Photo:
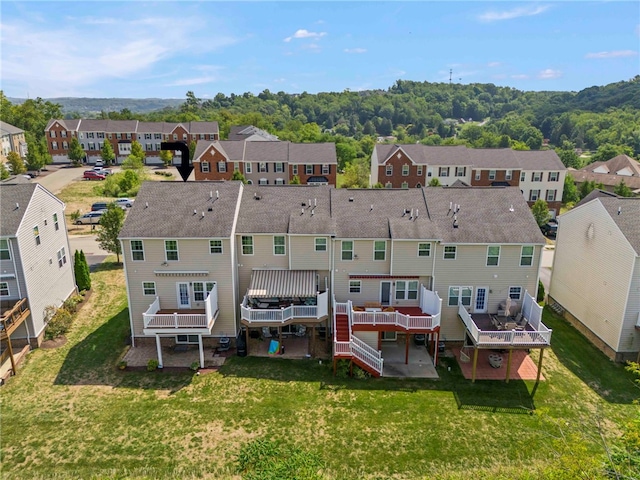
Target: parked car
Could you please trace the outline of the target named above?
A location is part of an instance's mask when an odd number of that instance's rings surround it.
[[[99,211],[94,211],[84,214],[75,221],[75,225],[92,224],[99,224],[101,216],[105,213],[105,210],[97,210]]]
[[[104,165],[104,161],[101,159],[97,160],[96,159],[95,166],[98,167],[103,167]]]
[[[555,238],[557,233],[557,229],[558,227],[557,222],[555,219],[551,219],[553,220],[550,220],[545,224],[541,227],[541,230],[544,235]]]
[[[133,199],[125,198],[119,198],[113,203],[119,204],[117,205],[128,207],[126,208],[131,208],[134,202],[134,200]]]
[[[115,204],[121,208],[121,209],[126,210],[127,206],[120,204],[116,201],[117,202],[97,202],[92,205],[91,210],[92,211],[96,211],[105,210],[107,209],[109,204],[111,203]]]
[[[87,180],[105,180],[106,176],[106,175],[96,172],[92,170],[88,170],[90,171],[85,171],[83,175],[83,178]]]

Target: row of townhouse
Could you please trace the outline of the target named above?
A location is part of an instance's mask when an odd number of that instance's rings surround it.
[[[427,186],[432,180],[437,179],[441,185],[448,186],[458,182],[473,186],[509,186],[518,187],[531,206],[539,197],[547,201],[553,215],[559,212],[562,200],[565,178],[567,169],[553,150],[535,151],[519,151],[508,149],[471,149],[464,146],[428,146],[416,144],[386,144],[375,146],[371,160],[371,185],[379,183],[388,188],[409,188]]]
[[[162,164],[159,155],[161,148],[161,142],[182,141],[189,144],[193,141],[219,139],[219,128],[217,122],[184,122],[180,123],[158,122],[143,122],[135,120],[66,119],[51,119],[45,129],[48,150],[53,159],[53,163],[69,163],[68,155],[71,139],[75,137],[85,152],[87,163],[92,163],[100,158],[100,151],[105,141],[110,142],[116,155],[116,162],[122,162],[131,152],[131,147],[133,140],[139,142],[146,154],[146,163],[151,164]],[[174,155],[180,155],[180,151],[176,151]]]
[[[461,341],[469,334],[477,347],[549,346],[550,331],[537,336],[542,327],[539,313],[529,292],[537,292],[539,259],[545,242],[518,188],[428,188],[397,190],[372,189],[362,190],[336,189],[330,186],[284,185],[244,185],[235,181],[209,182],[145,182],[120,234],[126,276],[133,346],[155,342],[162,364],[162,347],[181,342],[198,344],[203,365],[203,344],[216,344],[216,337],[236,338],[242,326],[248,338],[250,331],[274,328],[291,332],[320,328],[332,333],[334,358],[356,356],[376,373],[381,373],[380,342],[400,335],[427,334],[431,338]],[[473,320],[503,310],[506,301],[527,312],[533,327],[524,332],[499,332],[492,344]],[[360,307],[379,305],[370,313]]]
[[[0,162],[6,162],[8,154],[13,151],[18,154],[21,158],[25,158],[27,154],[27,145],[24,131],[21,129],[3,121],[0,121],[0,146],[1,150],[0,155]]]
[[[195,172],[195,180],[231,180],[234,171],[241,172],[249,184],[270,185],[287,185],[296,175],[302,184],[324,184],[335,185],[337,173],[337,157],[334,143],[294,143],[286,141],[258,141],[229,140],[225,141],[198,141],[193,161]]]

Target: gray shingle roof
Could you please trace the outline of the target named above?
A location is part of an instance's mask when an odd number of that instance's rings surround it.
[[[218,122],[214,121],[210,122],[191,122],[181,123],[159,122],[139,122],[136,120],[117,120],[95,119],[80,119],[72,120],[50,119],[45,130],[48,130],[56,122],[64,126],[67,130],[74,131],[101,132],[114,133],[163,133],[168,134],[174,131],[177,126],[181,125],[187,130],[189,134],[219,134],[219,129]]]
[[[570,173],[576,183],[582,183],[588,181],[593,181],[597,183],[601,183],[605,186],[612,187],[618,186],[623,179],[625,184],[634,191],[640,189],[640,177],[634,176],[627,176],[612,174],[594,173],[594,172],[579,170],[570,171]]]
[[[231,126],[230,131],[228,136],[228,140],[239,140],[244,141],[248,137],[253,135],[257,135],[269,141],[277,141],[278,137],[267,132],[266,131],[251,125],[243,125],[239,126]]]
[[[0,183],[0,236],[15,236],[28,205],[38,184],[32,183],[18,184],[4,183]],[[17,202],[18,208],[15,207]]]
[[[0,131],[4,134],[9,134],[13,135],[17,134],[24,133],[24,130],[21,129],[5,122],[0,120]]]
[[[141,188],[134,204],[127,216],[120,234],[120,238],[204,238],[229,237],[231,234],[238,197],[240,193],[241,182],[230,181],[226,182],[168,182],[146,181]],[[216,200],[216,190],[220,195]]]
[[[337,160],[336,149],[334,143],[329,142],[327,143],[289,143],[289,164],[328,164],[337,165]]]
[[[44,130],[48,130],[56,123],[62,125],[66,130],[71,131],[75,131],[80,123],[80,119],[50,119],[47,124]]]
[[[619,197],[615,198],[609,197],[600,197],[595,200],[601,202],[604,207],[625,236],[635,251],[638,256],[640,256],[640,198],[631,198]],[[620,208],[620,214],[617,213]]]
[[[631,170],[633,176],[640,176],[640,163],[627,155],[622,154],[605,161],[600,161],[589,164],[579,170],[579,171],[592,172],[599,167],[604,166],[609,169],[609,174],[616,175],[616,172],[627,168]]]
[[[197,144],[194,156],[194,162],[199,162],[201,155],[208,151],[210,145],[215,144],[215,148],[220,150],[232,161],[261,162],[287,162],[291,164],[337,164],[337,157],[334,143],[311,143],[297,144],[284,141],[273,141],[247,142],[236,140],[229,140],[216,142],[199,140]]]
[[[265,141],[261,142],[247,142],[244,146],[244,160],[251,162],[287,162],[289,157],[289,142],[283,142],[277,141],[273,142],[269,141]]]
[[[561,171],[566,169],[562,162],[554,150],[536,150],[524,151],[512,150],[518,162],[521,170],[556,170]]]

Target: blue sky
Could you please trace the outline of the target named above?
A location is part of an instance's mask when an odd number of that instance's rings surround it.
[[[629,79],[640,73],[640,1],[488,2],[222,2],[30,2],[1,1],[0,6],[0,83],[8,97],[74,97],[183,98],[189,89],[202,99],[221,93],[258,93],[266,89],[291,93],[374,89],[391,87],[397,79],[448,83],[450,69],[454,83],[492,83],[524,90],[551,90],[576,91],[589,87]]]

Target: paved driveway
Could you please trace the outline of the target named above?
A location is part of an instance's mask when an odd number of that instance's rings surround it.
[[[553,261],[555,249],[555,245],[548,245],[543,248],[539,274],[540,276],[540,280],[543,284],[545,288],[545,291],[548,295],[552,270]]]
[[[45,175],[41,175],[32,180],[34,182],[39,183],[48,190],[55,194],[59,193],[69,184],[73,181],[82,179],[83,173],[86,168],[81,167],[75,168],[66,168],[66,166],[62,166],[56,170]],[[57,168],[55,167],[47,167],[50,168]]]
[[[69,237],[69,241],[72,255],[77,250],[83,250],[89,266],[92,269],[106,258],[110,253],[101,249],[96,239],[96,235],[74,235]]]

